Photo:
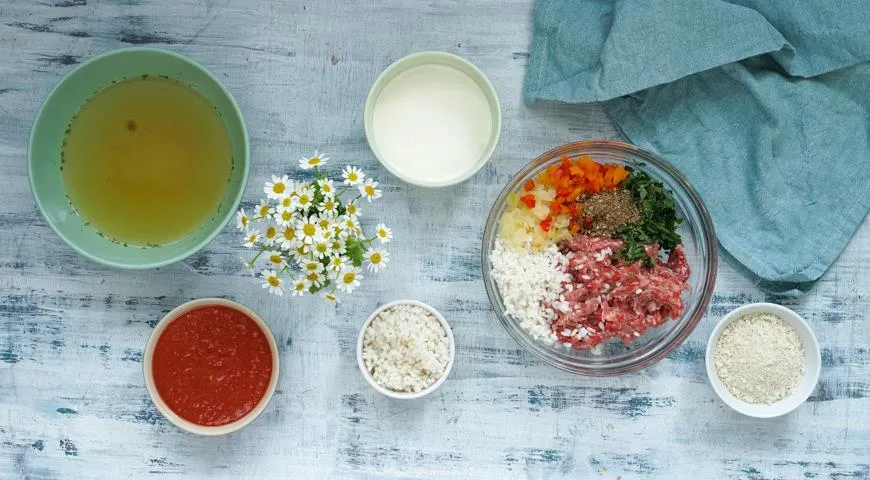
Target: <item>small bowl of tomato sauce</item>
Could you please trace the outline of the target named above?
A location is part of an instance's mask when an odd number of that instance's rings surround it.
[[[245,306],[229,300],[217,298],[205,298],[184,303],[171,311],[157,324],[146,345],[144,356],[144,372],[146,388],[153,402],[162,415],[176,426],[188,432],[207,436],[228,434],[246,426],[265,409],[275,390],[279,372],[279,361],[277,345],[271,332],[260,316]]]

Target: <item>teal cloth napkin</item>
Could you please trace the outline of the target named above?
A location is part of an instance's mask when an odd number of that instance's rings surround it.
[[[807,0],[800,2],[694,0],[539,0],[534,11],[533,35],[524,91],[526,103],[542,100],[577,103],[602,102],[607,113],[631,142],[657,152],[684,172],[702,196],[712,216],[721,246],[756,277],[760,286],[770,292],[800,295],[834,262],[862,222],[870,207],[870,4],[862,0]]]

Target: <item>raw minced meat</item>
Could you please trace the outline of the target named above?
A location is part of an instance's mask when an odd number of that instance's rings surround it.
[[[589,349],[612,337],[620,337],[626,344],[642,335],[647,329],[661,325],[670,319],[679,317],[685,308],[680,294],[688,288],[689,267],[681,244],[674,248],[666,261],[659,260],[653,268],[644,267],[638,262],[626,265],[612,256],[623,246],[622,240],[603,237],[590,237],[578,235],[563,244],[561,249],[568,259],[567,272],[573,280],[565,286],[563,297],[554,304],[557,314],[551,326],[559,341],[578,349]],[[657,254],[657,248],[653,246],[648,253]]]

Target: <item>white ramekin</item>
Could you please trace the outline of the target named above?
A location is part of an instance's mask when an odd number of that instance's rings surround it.
[[[780,305],[769,303],[754,303],[742,306],[730,312],[719,321],[709,338],[705,356],[707,375],[713,389],[724,403],[736,411],[745,415],[758,418],[771,418],[784,415],[794,410],[807,400],[815,388],[820,376],[821,358],[819,344],[810,326],[795,312]],[[802,341],[805,354],[805,371],[801,381],[790,395],[772,404],[754,404],[743,401],[730,393],[720,379],[715,366],[715,350],[719,338],[724,328],[733,321],[745,315],[754,313],[766,313],[773,314],[795,328]]]
[[[416,300],[399,300],[384,304],[373,312],[367,319],[361,329],[358,338],[356,355],[359,368],[366,381],[376,390],[386,396],[397,399],[416,399],[427,395],[433,392],[445,381],[452,369],[455,357],[455,340],[450,327],[443,315],[431,306]],[[430,312],[438,319],[445,331],[447,336],[450,350],[448,362],[442,375],[431,385],[425,389],[418,392],[397,392],[383,387],[376,382],[366,367],[362,355],[365,332],[375,318],[382,312],[397,305],[413,305],[418,306]]]

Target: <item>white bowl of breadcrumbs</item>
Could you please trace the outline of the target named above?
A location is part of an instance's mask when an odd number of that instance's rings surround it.
[[[739,307],[723,317],[713,330],[708,342],[705,359],[708,378],[713,389],[723,402],[739,413],[756,418],[771,418],[784,415],[796,409],[810,397],[818,382],[820,374],[821,360],[819,344],[810,326],[795,312],[780,305],[769,303],[754,303]]]

